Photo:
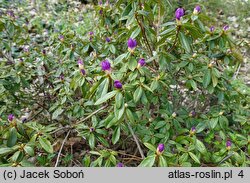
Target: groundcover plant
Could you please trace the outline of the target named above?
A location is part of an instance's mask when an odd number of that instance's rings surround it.
[[[199,166],[249,166],[250,162],[250,112],[249,108],[250,90],[238,77],[238,69],[243,59],[238,46],[238,40],[233,40],[230,35],[231,27],[227,24],[219,28],[206,13],[206,7],[199,3],[183,4],[181,8],[177,2],[150,0],[127,0],[90,2],[86,5],[78,1],[23,1],[1,1],[0,12],[0,166],[42,166],[131,167],[176,166],[180,167]]]

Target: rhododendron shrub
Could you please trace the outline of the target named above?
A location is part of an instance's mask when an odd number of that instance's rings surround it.
[[[111,166],[115,167],[134,166],[249,166],[250,141],[249,110],[249,88],[237,78],[237,71],[242,59],[236,43],[230,36],[230,24],[220,28],[212,24],[201,4],[183,7],[171,7],[167,1],[126,1],[120,0],[115,2],[110,1],[98,3],[92,10],[95,15],[88,30],[80,20],[76,26],[74,21],[65,23],[50,16],[43,27],[39,27],[33,17],[27,14],[21,15],[20,12],[6,13],[0,16],[1,39],[0,86],[0,130],[0,162],[5,166],[53,166],[66,161],[62,153],[71,154],[72,160],[76,159],[84,166]],[[77,19],[79,13],[72,13],[71,17]],[[62,140],[68,141],[72,148],[64,144]],[[39,157],[36,161],[31,161],[31,157]],[[27,23],[25,19],[34,20]]]

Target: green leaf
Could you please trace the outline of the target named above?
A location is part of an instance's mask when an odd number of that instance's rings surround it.
[[[224,116],[220,116],[219,119],[219,124],[222,129],[226,130],[228,128],[229,124],[229,123],[228,119]]]
[[[196,149],[200,152],[202,153],[200,154],[205,154],[207,152],[206,149],[205,145],[202,143],[204,142],[202,142],[198,139],[196,139]]]
[[[14,151],[12,148],[6,147],[2,147],[4,148],[0,148],[0,156],[3,155],[5,155]]]
[[[196,133],[200,133],[201,132],[207,127],[207,123],[202,121],[196,126]]]
[[[89,136],[88,143],[89,141],[89,145],[91,149],[94,149],[95,145],[95,137],[93,133],[92,132]]]
[[[126,53],[123,54],[118,56],[114,61],[114,63],[115,65],[121,62],[127,55]]]
[[[109,147],[109,142],[108,144],[107,140],[100,136],[96,136],[97,139],[100,143],[101,141],[101,144],[107,147]]]
[[[154,128],[154,129],[158,129],[164,127],[162,126],[166,126],[167,123],[164,121],[161,121],[157,122]]]
[[[107,94],[109,85],[109,78],[106,78],[100,85],[100,86],[104,86],[102,88],[101,94],[101,98],[102,97]]]
[[[116,129],[115,129],[113,134],[112,137],[112,143],[115,144],[119,141],[120,137],[120,127],[118,127],[120,126],[116,127]]]
[[[135,38],[138,36],[141,30],[140,27],[137,27],[132,33],[130,37],[134,39]]]
[[[162,167],[167,167],[167,162],[165,157],[161,155],[159,157],[159,166]]]
[[[7,141],[7,145],[8,147],[12,147],[16,144],[17,140],[17,131],[15,127],[12,127],[9,131],[9,136]]]
[[[123,96],[121,92],[117,92],[115,99],[116,103],[116,108],[119,109],[120,109],[123,102]]]
[[[143,91],[141,86],[137,88],[134,93],[133,97],[135,102],[138,102],[140,99],[142,95],[142,93]]]
[[[109,50],[110,48],[111,53],[115,54],[116,53],[116,49],[114,45],[110,45]]]
[[[94,105],[99,105],[105,102],[109,99],[116,95],[117,91],[116,90],[111,92],[110,92],[105,95],[97,100]]]
[[[200,164],[200,161],[196,155],[191,152],[188,152],[190,156],[196,163]]]
[[[195,81],[194,80],[190,80],[190,83],[193,89],[196,90],[197,90],[197,85]]]
[[[176,27],[175,26],[171,26],[171,27],[165,30],[161,33],[160,34],[161,36],[164,35],[168,34],[175,31],[173,30],[176,30]]]
[[[179,32],[179,39],[181,43],[181,44],[187,53],[191,53],[191,49],[190,44],[188,39],[183,32]]]
[[[33,156],[34,156],[34,148],[28,145],[25,145],[24,150],[28,155]]]
[[[128,63],[128,68],[132,71],[134,71],[137,66],[138,63],[137,62],[135,58],[134,57],[130,58],[130,59]]]
[[[207,70],[205,73],[204,77],[203,78],[203,84],[204,88],[207,88],[211,81],[211,75],[210,70]]]
[[[218,83],[218,79],[216,75],[215,74],[214,75],[212,71],[212,81],[213,87],[217,87],[216,86]]]
[[[130,122],[133,122],[131,123],[135,122],[135,120],[133,114],[130,109],[126,108],[126,115]]]
[[[210,118],[209,124],[212,130],[213,129],[214,129],[218,123],[218,118],[212,118],[211,120]]]
[[[145,146],[149,149],[154,152],[156,152],[156,149],[152,144],[148,143],[144,143]]]
[[[152,155],[147,157],[139,164],[139,167],[152,167],[154,164],[156,155]]]
[[[50,140],[49,142],[46,138],[40,137],[39,138],[39,142],[42,148],[47,152],[51,154],[53,153],[53,148],[50,142]]]
[[[60,107],[54,111],[52,115],[52,119],[56,119],[64,110]]]

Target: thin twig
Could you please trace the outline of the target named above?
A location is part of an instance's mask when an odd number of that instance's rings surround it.
[[[175,47],[177,42],[177,38],[180,31],[180,28],[182,27],[178,26],[177,29],[175,38],[174,43],[171,48],[168,49],[169,54],[171,51],[172,53],[172,51]]]
[[[137,138],[132,128],[129,123],[129,121],[127,124],[130,131],[136,143],[141,156],[143,159],[145,158],[144,154],[139,143]]]
[[[106,106],[103,106],[99,109],[95,111],[83,119],[80,120],[76,122],[74,126],[80,123],[85,121],[97,113],[104,109],[108,107],[108,105],[104,105]]]
[[[139,25],[142,32],[143,37],[145,41],[145,43],[149,51],[151,57],[153,57],[153,51],[150,45],[147,37],[145,31],[145,29],[142,24],[138,18],[138,16],[136,12],[135,17],[136,18],[138,25]],[[157,66],[157,64],[155,60],[153,60],[155,66]]]
[[[59,131],[66,129],[71,128],[70,126],[66,126],[59,128],[54,131],[50,132],[50,134],[53,134]]]
[[[67,134],[63,141],[58,154],[56,162],[55,167],[57,167],[59,162],[60,156],[64,145],[71,131],[70,129],[67,133]]]

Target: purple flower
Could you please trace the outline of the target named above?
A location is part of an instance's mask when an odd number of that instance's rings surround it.
[[[90,128],[90,132],[94,132],[95,129],[92,127]]]
[[[91,31],[90,33],[89,31],[89,35],[92,36],[95,34]]]
[[[223,28],[224,31],[227,31],[229,29],[229,25],[225,25]]]
[[[124,167],[124,164],[120,162],[115,166],[118,167]]]
[[[212,26],[210,28],[210,32],[214,32],[215,28],[216,27]]]
[[[196,114],[196,112],[195,111],[191,111],[189,114],[190,117],[194,117]]]
[[[138,62],[138,63],[140,66],[144,66],[146,63],[144,58],[141,58]]]
[[[46,54],[46,50],[42,50],[42,54],[45,55]]]
[[[64,74],[62,72],[59,77],[63,82],[64,79]]]
[[[26,122],[27,120],[27,118],[25,116],[21,118],[22,123]]]
[[[102,0],[101,0],[97,3],[100,5],[104,4],[103,3]]]
[[[28,53],[29,52],[29,48],[28,47],[24,47],[23,50],[24,52]]]
[[[196,14],[200,13],[201,9],[201,8],[198,4],[194,9],[194,14]]]
[[[175,15],[176,19],[180,20],[181,17],[184,16],[185,13],[183,8],[177,8],[176,12],[175,10]]]
[[[137,43],[135,39],[129,38],[128,42],[127,43],[129,49],[133,50],[137,45]]]
[[[119,80],[115,80],[114,83],[114,87],[118,89],[121,89],[122,88],[122,84]]]
[[[64,36],[63,35],[59,35],[59,38],[62,42],[64,40]]]
[[[191,129],[191,132],[195,132],[196,131],[196,127],[194,125]]]
[[[157,148],[157,154],[159,154],[163,153],[163,152],[165,148],[164,144],[159,144]]]
[[[103,9],[99,10],[99,14],[102,15],[103,14],[103,10],[101,10]]]
[[[230,149],[232,144],[230,140],[229,139],[226,143],[226,148],[229,150]]]
[[[83,61],[80,59],[78,59],[78,63],[77,61],[78,65],[83,65]]]
[[[101,62],[101,66],[103,71],[107,71],[105,70],[109,71],[111,69],[111,65],[109,61],[107,60],[105,60]]]
[[[86,74],[86,71],[84,69],[80,69],[81,74],[84,75]]]
[[[14,18],[15,17],[14,12],[13,10],[8,10],[7,13],[7,15]]]
[[[14,115],[13,114],[9,114],[8,117],[8,121],[10,121],[10,122],[14,120]]]
[[[106,42],[110,42],[111,41],[109,37],[106,37]]]

